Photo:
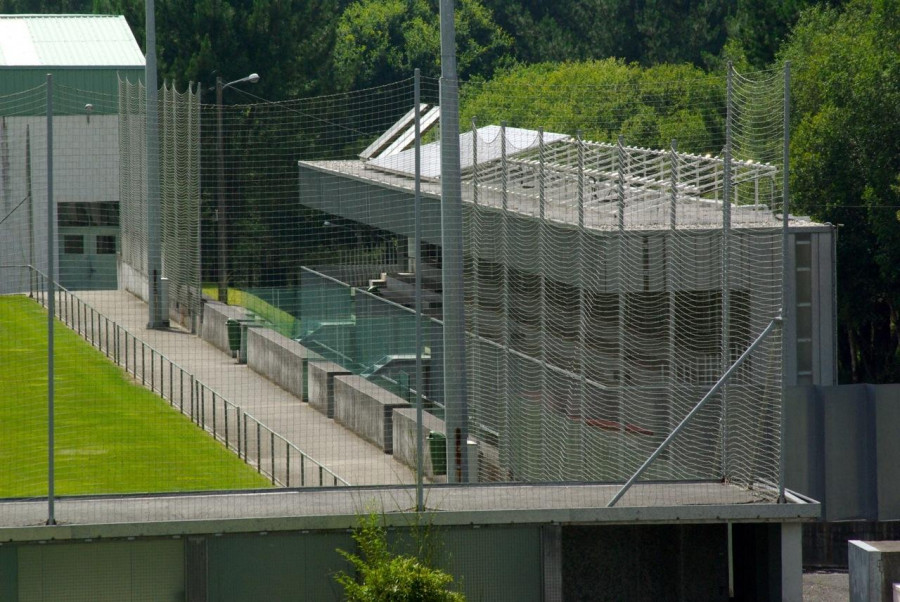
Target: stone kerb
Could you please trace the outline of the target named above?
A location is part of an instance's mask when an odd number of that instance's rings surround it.
[[[310,406],[330,418],[334,418],[334,376],[351,375],[350,371],[335,363],[324,361],[311,361],[307,363],[308,381],[308,401]]]
[[[334,384],[335,421],[345,426],[366,440],[378,446],[386,453],[393,453],[393,410],[399,408],[409,408],[410,404],[398,396],[370,382],[363,377],[351,375],[349,376],[335,376]]]
[[[247,363],[250,368],[304,401],[303,388],[308,350],[298,343],[268,328],[252,328],[247,330]]]

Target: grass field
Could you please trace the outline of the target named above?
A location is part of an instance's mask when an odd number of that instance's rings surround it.
[[[292,337],[300,330],[299,320],[290,314],[272,305],[249,292],[234,288],[228,288],[228,305],[237,305],[246,308],[271,323],[276,330],[285,336]],[[202,293],[214,299],[218,299],[218,289],[216,285],[203,284]]]
[[[58,495],[77,494],[156,492],[257,488],[269,487],[271,483],[154,394],[132,382],[130,377],[58,321],[55,339],[55,488]],[[47,314],[37,303],[25,297],[0,297],[0,497],[41,496],[47,493]]]

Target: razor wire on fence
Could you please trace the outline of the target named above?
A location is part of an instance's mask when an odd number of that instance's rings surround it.
[[[465,364],[449,366],[445,359],[443,246],[438,81],[425,79],[339,95],[281,102],[201,106],[198,91],[163,88],[159,97],[162,276],[168,284],[169,329],[146,328],[148,217],[145,98],[141,85],[121,81],[118,98],[90,97],[94,110],[54,118],[72,134],[55,150],[54,182],[70,186],[71,206],[58,203],[60,267],[53,297],[35,274],[46,273],[47,217],[15,207],[0,227],[19,232],[0,263],[9,266],[3,292],[54,300],[61,323],[85,338],[125,380],[159,394],[170,413],[212,435],[205,437],[260,480],[237,471],[223,481],[196,481],[196,489],[433,484],[459,480],[450,469],[467,457],[470,481],[549,485],[524,491],[514,504],[498,489],[485,489],[487,507],[542,507],[559,502],[560,484],[585,485],[583,503],[647,506],[775,501],[780,490],[782,346],[783,261],[783,81],[777,73],[730,74],[674,83],[573,88],[569,116],[524,114],[516,108],[550,106],[555,95],[542,86],[474,82],[464,85],[460,146],[462,164]],[[7,116],[0,137],[10,142],[10,184],[4,207],[46,175],[40,116],[18,122]],[[65,461],[104,463],[109,448],[100,440],[75,446]],[[72,392],[55,424],[62,440],[74,434],[79,392]],[[175,427],[139,448],[151,457],[189,436]],[[94,378],[86,361],[60,357],[58,379]],[[161,455],[140,470],[148,477],[187,469],[170,455]],[[465,386],[466,425],[447,424],[451,394]],[[142,488],[98,479],[87,490],[113,494]],[[208,449],[189,460],[200,471],[227,461]],[[96,426],[128,448],[139,425],[124,433]],[[87,93],[62,90],[72,113]],[[40,411],[34,410],[29,429],[41,431]],[[36,459],[45,444],[39,439],[28,448]],[[41,373],[35,359],[21,373]],[[179,483],[150,491],[190,489]],[[635,484],[612,500],[630,478]],[[107,269],[111,282],[93,275]],[[243,92],[228,88],[231,102]]]

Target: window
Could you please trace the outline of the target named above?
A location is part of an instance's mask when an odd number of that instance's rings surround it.
[[[83,235],[68,235],[64,235],[64,253],[70,255],[79,255],[84,254],[84,239]]]
[[[96,254],[101,255],[112,254],[116,254],[116,237],[113,235],[98,235],[96,238]]]

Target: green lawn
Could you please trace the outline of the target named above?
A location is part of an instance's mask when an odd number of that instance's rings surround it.
[[[258,488],[271,486],[267,480],[154,394],[133,383],[130,377],[58,321],[55,339],[55,488],[57,494],[129,493]],[[47,372],[46,311],[27,297],[0,297],[0,497],[41,496],[47,493]]]
[[[251,311],[272,324],[275,330],[289,338],[295,336],[300,330],[299,320],[290,314],[270,304],[264,300],[244,290],[233,288],[228,288],[228,304],[241,306]],[[216,285],[204,284],[202,288],[202,293],[214,299],[218,299],[218,289]]]

